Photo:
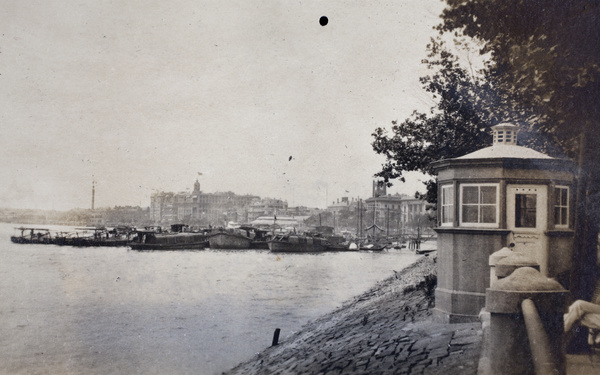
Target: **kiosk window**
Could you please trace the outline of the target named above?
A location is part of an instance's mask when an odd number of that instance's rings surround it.
[[[475,185],[469,184],[461,186],[461,224],[491,227],[497,226],[498,220],[498,186],[495,184],[485,184]]]
[[[569,188],[565,186],[556,186],[554,193],[554,198],[555,202],[554,207],[554,220],[555,226],[564,228],[568,227],[569,207]]]
[[[450,185],[442,186],[441,190],[442,194],[442,208],[441,217],[442,225],[453,225],[454,221],[454,186]]]
[[[536,228],[537,200],[537,194],[515,194],[515,228]]]

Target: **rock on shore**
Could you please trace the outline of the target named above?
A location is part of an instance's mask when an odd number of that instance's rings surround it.
[[[482,343],[481,323],[444,324],[431,321],[431,309],[434,304],[433,294],[436,282],[436,257],[421,257],[417,262],[391,277],[379,283],[373,288],[334,311],[308,324],[300,331],[278,345],[268,348],[250,360],[224,373],[225,375],[244,374],[425,374],[476,374]]]

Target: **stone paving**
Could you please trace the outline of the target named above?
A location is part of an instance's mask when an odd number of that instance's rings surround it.
[[[250,360],[224,373],[228,375],[241,374],[328,374],[476,374],[482,345],[482,329],[480,323],[444,324],[434,322],[431,317],[436,270],[434,256],[422,258],[412,266],[378,284],[374,288],[333,312],[311,323],[279,345],[268,348]]]

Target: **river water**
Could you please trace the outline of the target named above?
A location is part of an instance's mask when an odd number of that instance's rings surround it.
[[[249,358],[270,345],[275,328],[281,328],[280,341],[297,331],[306,323],[330,311],[415,261],[419,257],[406,250],[386,250],[382,252],[348,252],[309,254],[275,254],[265,250],[227,251],[203,250],[197,251],[138,252],[125,248],[83,248],[14,244],[9,241],[16,225],[0,224],[0,372],[12,374],[218,374]]]

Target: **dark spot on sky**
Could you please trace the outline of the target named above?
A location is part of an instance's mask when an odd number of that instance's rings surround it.
[[[322,16],[319,20],[320,25],[322,26],[326,26],[328,23],[328,18],[326,16]]]

